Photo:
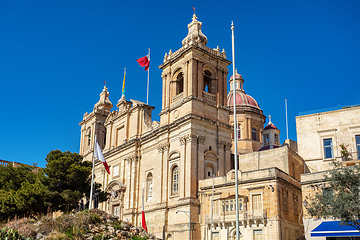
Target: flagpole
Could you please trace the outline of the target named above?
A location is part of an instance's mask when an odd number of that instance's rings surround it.
[[[233,108],[234,114],[233,112],[234,118],[234,150],[235,170],[235,200],[236,204],[235,208],[236,212],[236,240],[239,240],[239,209],[238,188],[238,165],[237,146],[238,136],[237,131],[237,127],[236,106],[236,87],[235,64],[235,55],[234,32],[235,28],[233,22],[233,20],[231,25],[232,35],[232,49],[233,79]]]
[[[149,92],[149,79],[150,65],[151,64],[149,63],[148,71],[147,86],[147,104],[148,106]],[[150,62],[150,47],[148,51],[149,59],[148,58],[149,62]]]
[[[287,139],[289,139],[288,134],[288,112],[287,103],[287,99],[285,99],[285,103],[286,117],[286,129]]]
[[[92,203],[93,189],[94,174],[94,170],[95,156],[96,140],[97,142],[96,135],[95,133],[95,143],[93,149],[93,162],[92,171],[91,186],[90,195],[89,210],[91,210]]]
[[[122,93],[122,97],[125,97],[125,82],[126,72],[126,68],[124,68],[124,77],[123,82]]]

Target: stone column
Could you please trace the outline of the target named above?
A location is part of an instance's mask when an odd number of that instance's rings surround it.
[[[181,156],[179,170],[179,196],[180,198],[184,198],[185,197],[186,189],[186,183],[187,171],[186,164],[187,160],[186,151],[186,140],[187,142],[186,136],[182,136],[179,140],[180,142],[180,146],[183,146],[181,153]]]
[[[205,136],[201,136],[199,141],[198,152],[198,160],[197,158],[198,164],[198,180],[204,179],[204,162],[205,142]]]
[[[203,99],[204,80],[204,75],[202,69],[203,71],[201,64],[202,64],[200,60],[200,59],[197,60],[198,64],[197,74],[198,80],[198,97],[199,99]]]
[[[226,142],[224,145],[224,154],[225,170],[224,169],[225,173],[225,174],[229,171],[231,170],[231,165],[230,160],[231,162],[230,156],[232,144],[231,142]]]
[[[166,89],[166,74],[163,74],[162,77],[163,81],[162,90],[162,109],[165,109],[166,105],[166,98],[167,94]]]
[[[218,172],[218,176],[222,176],[226,174],[226,166],[225,149],[225,143],[222,141],[218,141],[217,144],[219,158],[218,163],[219,161]]]
[[[198,181],[196,169],[196,154],[198,136],[197,135],[192,133],[193,134],[187,134],[186,137],[186,168],[186,173],[185,177],[187,181],[185,183],[185,197],[196,197],[197,188],[197,181]]]
[[[218,73],[217,71],[218,85],[218,92],[217,90],[218,100],[217,104],[218,106],[222,106],[224,105],[223,100],[224,100],[223,89],[224,85],[222,70],[223,69],[219,68],[217,69]]]
[[[168,73],[165,78],[166,78],[166,87],[167,91],[166,92],[166,107],[167,109],[170,105],[170,73]]]
[[[188,75],[189,61],[185,61],[187,62],[183,63],[183,77],[184,79],[183,84],[183,98],[187,98],[188,96]]]

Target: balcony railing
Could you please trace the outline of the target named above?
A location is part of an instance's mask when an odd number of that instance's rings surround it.
[[[204,99],[205,99],[216,102],[216,95],[214,94],[209,93],[205,91],[203,91],[203,95]]]
[[[244,211],[239,211],[239,220],[242,221],[254,220],[263,219],[267,219],[267,213],[266,209],[262,210]],[[224,212],[216,214],[213,214],[213,222],[231,221],[235,221],[236,217],[236,213],[237,212],[234,211],[230,212]],[[209,214],[205,215],[205,222],[210,224],[211,220],[211,216],[212,215]]]
[[[172,98],[172,102],[174,103],[178,101],[183,98],[183,93],[181,93],[177,95]]]

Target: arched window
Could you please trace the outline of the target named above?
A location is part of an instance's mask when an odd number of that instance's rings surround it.
[[[88,146],[90,146],[91,140],[91,131],[89,127],[87,136],[88,138]]]
[[[176,83],[176,94],[179,94],[183,92],[184,84],[184,82],[183,73],[179,73],[177,76]]]
[[[213,178],[215,175],[215,170],[212,164],[207,164],[205,170],[205,178]]]
[[[241,139],[241,126],[239,123],[237,129],[238,139]]]
[[[255,127],[253,127],[252,130],[252,140],[255,140],[256,142],[257,138],[257,131]]]
[[[175,166],[172,171],[172,176],[171,191],[172,195],[174,195],[178,194],[179,188],[179,170],[178,166]]]
[[[104,131],[104,141],[103,142],[105,148],[106,142],[106,129],[105,127],[103,133]]]
[[[152,198],[153,188],[153,176],[151,172],[147,174],[147,178],[146,193],[146,199],[149,200]]]
[[[204,87],[203,91],[210,93],[213,93],[212,86],[211,77],[211,73],[209,71],[205,71],[204,74]]]
[[[269,144],[269,134],[265,134],[264,137],[264,142],[265,144]]]

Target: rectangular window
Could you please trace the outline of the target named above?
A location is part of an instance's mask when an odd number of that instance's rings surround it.
[[[252,207],[254,211],[261,210],[262,210],[262,203],[261,194],[254,194],[256,195],[252,195]]]
[[[119,174],[119,165],[115,166],[114,165],[113,174],[114,176],[118,176]]]
[[[262,230],[254,230],[253,235],[253,239],[256,240],[263,240],[263,234]]]
[[[225,212],[234,212],[236,211],[235,207],[236,203],[235,199],[229,199],[231,200],[226,200],[225,203]],[[242,208],[243,204],[242,206],[243,199],[241,198],[237,199],[239,200],[239,211],[240,211],[244,210]]]
[[[257,139],[257,130],[254,128],[252,128],[252,140],[256,141]]]
[[[324,148],[324,157],[327,158],[333,158],[333,152],[332,139],[325,139],[323,140]]]
[[[212,240],[219,240],[220,239],[219,236],[219,232],[213,232],[212,235]]]
[[[233,154],[231,154],[231,169],[235,169],[235,155]]]
[[[360,135],[356,135],[355,137],[356,141],[356,147],[357,155],[357,159],[360,160]]]

